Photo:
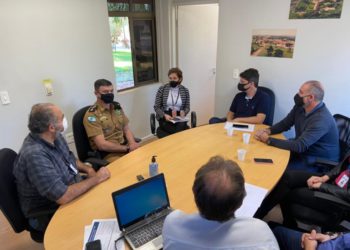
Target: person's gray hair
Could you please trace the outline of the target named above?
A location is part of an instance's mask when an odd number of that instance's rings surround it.
[[[33,106],[29,116],[28,127],[31,132],[36,134],[40,134],[48,130],[49,125],[52,124],[57,124],[58,120],[54,113],[53,114],[52,107],[55,105],[51,103],[39,103],[34,105]]]
[[[311,80],[306,82],[306,83],[309,87],[309,90],[310,94],[314,95],[315,99],[318,101],[322,101],[324,97],[324,89],[322,85],[319,81],[314,80]]]

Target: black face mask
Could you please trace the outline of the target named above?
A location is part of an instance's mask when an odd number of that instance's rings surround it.
[[[170,81],[169,83],[172,88],[175,88],[178,84],[178,82],[176,81]]]
[[[247,84],[238,83],[237,87],[239,91],[247,91],[250,87],[246,89],[245,87]]]
[[[299,96],[298,92],[294,97],[294,101],[295,105],[300,107],[304,105],[303,98]]]
[[[109,104],[113,102],[114,100],[114,94],[112,93],[108,93],[106,94],[101,94],[101,99],[104,103]]]

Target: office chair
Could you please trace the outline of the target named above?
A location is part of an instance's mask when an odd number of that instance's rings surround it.
[[[83,119],[86,112],[90,107],[91,106],[85,106],[79,110],[74,114],[72,122],[73,128],[73,134],[76,147],[78,156],[80,160],[80,161],[90,163],[95,170],[98,170],[100,167],[108,165],[110,163],[107,161],[102,159],[100,152],[92,150],[90,146],[90,144],[85,128],[83,124]]]
[[[169,135],[166,131],[162,130],[159,126],[157,128],[156,125],[156,117],[155,113],[151,113],[150,118],[150,125],[152,134],[156,135],[158,138],[162,138],[165,137]],[[193,111],[191,113],[191,128],[195,128],[197,123],[197,118],[196,113],[197,112]]]
[[[340,114],[336,114],[333,116],[336,122],[338,128],[339,136],[340,154],[340,158],[341,160],[350,149],[350,118]]]
[[[340,114],[336,114],[332,116],[334,118],[337,125],[339,136],[340,158],[338,159],[342,160],[347,153],[350,152],[350,118]],[[317,158],[315,165],[322,169],[323,172],[329,171],[332,168],[336,167],[339,163],[339,162],[332,161],[319,158],[318,160]]]
[[[25,230],[29,231],[32,239],[35,241],[40,243],[43,242],[44,232],[37,231],[30,226],[21,209],[19,201],[15,179],[12,172],[17,154],[13,150],[6,148],[0,149],[0,208],[15,232],[19,233]],[[44,215],[52,216],[56,210],[56,208],[48,209],[37,211],[31,213],[30,217],[36,217]]]
[[[264,124],[271,126],[273,125],[274,114],[275,106],[275,96],[274,92],[270,89],[266,87],[260,86],[257,88],[262,91],[268,95],[269,97],[268,102],[269,109],[265,119]]]
[[[350,205],[349,201],[343,199],[331,194],[318,191],[314,191],[313,195],[319,199],[325,200],[331,203],[333,203],[336,208],[336,211],[329,211],[325,212],[302,205],[302,200],[300,204],[291,204],[290,208],[293,215],[297,222],[299,228],[304,230],[308,230],[312,229],[316,227],[320,230],[324,232],[329,231],[339,231],[350,230]],[[349,163],[350,149],[339,164],[344,166],[342,167],[347,167]]]

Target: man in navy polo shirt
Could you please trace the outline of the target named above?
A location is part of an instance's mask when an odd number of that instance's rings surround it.
[[[257,124],[261,124],[264,122],[269,109],[268,99],[268,95],[262,91],[258,89],[259,75],[258,71],[256,69],[250,68],[240,74],[240,81],[237,87],[240,92],[234,98],[227,114],[226,118],[220,118],[214,117],[209,120],[209,124],[218,123],[227,121],[232,122],[237,122]]]

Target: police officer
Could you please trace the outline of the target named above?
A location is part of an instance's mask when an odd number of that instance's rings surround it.
[[[133,134],[128,125],[129,121],[118,102],[114,102],[113,86],[111,82],[105,79],[100,79],[95,81],[94,86],[97,99],[96,103],[88,109],[84,117],[83,123],[90,142],[91,147],[92,149],[104,152],[102,157],[108,161],[111,162],[125,154],[138,148],[139,144],[135,142]]]

